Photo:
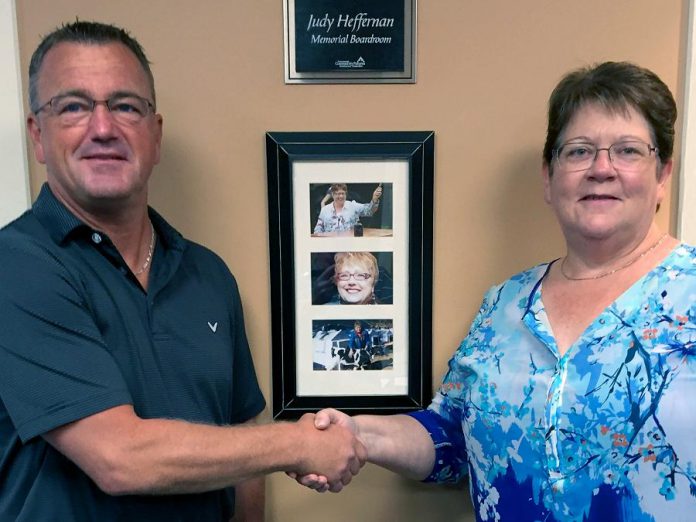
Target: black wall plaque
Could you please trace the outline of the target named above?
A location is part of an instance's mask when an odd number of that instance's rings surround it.
[[[416,0],[289,0],[285,0],[286,64],[286,83],[415,83],[415,26]]]

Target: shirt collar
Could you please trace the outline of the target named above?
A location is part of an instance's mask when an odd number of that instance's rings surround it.
[[[94,230],[74,215],[55,197],[48,184],[44,183],[37,198],[32,207],[32,212],[47,231],[54,242],[61,245],[82,232],[91,234]],[[166,249],[184,250],[184,240],[181,234],[166,222],[164,218],[152,208],[148,206],[148,214],[158,235],[158,239]]]
[[[55,196],[49,187],[48,183],[44,183],[37,198],[32,207],[32,212],[47,231],[56,244],[63,244],[73,232],[79,229],[92,230],[87,225],[71,213]]]

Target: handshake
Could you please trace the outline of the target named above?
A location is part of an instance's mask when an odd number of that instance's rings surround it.
[[[352,417],[333,409],[324,409],[315,414],[306,414],[292,427],[299,432],[297,436],[302,438],[294,447],[299,448],[298,456],[293,460],[294,465],[283,469],[290,470],[286,473],[300,484],[320,492],[339,492],[350,482],[369,458],[370,462],[411,479],[422,480],[429,475],[435,465],[435,446],[429,433],[419,421],[408,415],[399,414],[386,416],[364,415]]]
[[[320,492],[340,492],[360,470],[367,460],[367,449],[360,436],[357,422],[348,415],[333,409],[325,409],[315,414],[306,413],[295,425],[300,431],[298,436],[303,438],[300,442],[301,456],[295,471],[288,471],[287,475],[294,479],[300,484]]]

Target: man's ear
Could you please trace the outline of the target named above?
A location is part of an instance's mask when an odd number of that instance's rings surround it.
[[[155,160],[155,164],[159,164],[160,160],[161,148],[162,137],[163,123],[163,117],[159,114],[155,114],[156,121],[155,119],[156,131],[156,148],[155,153],[156,155]]]
[[[32,113],[27,119],[27,127],[30,138],[33,144],[35,158],[40,164],[45,164],[45,157],[41,139],[41,135],[42,131],[37,116]]]

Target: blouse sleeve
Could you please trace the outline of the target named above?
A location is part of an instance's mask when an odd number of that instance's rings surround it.
[[[448,371],[427,410],[416,412],[409,414],[423,425],[432,438],[436,453],[434,468],[424,482],[457,482],[468,474],[468,466],[466,446],[462,425],[465,415],[465,399],[473,377],[467,366],[459,364],[460,358],[470,354],[478,343],[486,341],[482,331],[493,305],[497,302],[501,287],[492,287],[486,295],[479,310],[470,327],[468,334],[448,363]]]

